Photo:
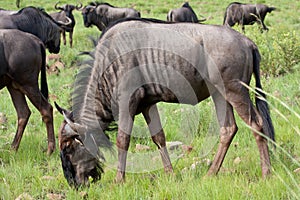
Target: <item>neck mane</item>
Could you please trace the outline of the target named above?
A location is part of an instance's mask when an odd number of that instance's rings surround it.
[[[20,11],[13,15],[11,15],[13,20],[20,30],[30,33],[38,37],[45,44],[50,40],[52,39],[52,33],[54,29],[53,26],[57,26],[55,21],[46,13],[34,7],[27,7],[20,10]],[[40,23],[35,23],[38,22]]]
[[[111,97],[110,93],[99,86],[99,75],[101,75],[100,69],[97,67],[93,67],[94,60],[90,60],[92,61],[85,62],[85,65],[81,69],[76,78],[74,89],[72,97],[73,103],[74,120],[78,123],[85,126],[89,129],[101,129],[104,131],[106,131],[114,121],[113,115],[111,107]]]

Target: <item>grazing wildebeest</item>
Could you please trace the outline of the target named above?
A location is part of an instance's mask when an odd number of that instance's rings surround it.
[[[207,19],[199,20],[198,20],[197,16],[191,7],[188,2],[185,2],[182,6],[181,8],[175,9],[170,10],[167,15],[167,21],[178,22],[190,22],[197,23],[205,21]]]
[[[56,3],[55,6],[54,6],[56,10],[60,10],[59,12],[51,13],[50,12],[50,16],[55,20],[58,21],[69,22],[70,19],[71,21],[71,23],[65,27],[63,25],[62,30],[63,28],[62,32],[63,42],[65,46],[66,44],[66,32],[69,32],[69,40],[70,46],[72,49],[73,37],[73,32],[76,22],[74,16],[72,12],[74,9],[79,10],[81,7],[82,9],[82,4],[76,5],[66,4],[62,6],[58,6],[58,3]]]
[[[30,116],[31,112],[27,104],[25,97],[26,96],[39,111],[42,116],[42,118],[46,125],[48,138],[48,149],[47,153],[50,154],[55,150],[55,138],[54,136],[52,107],[48,102],[48,89],[46,77],[46,67],[45,63],[46,55],[44,44],[35,36],[31,34],[14,29],[0,29],[0,89],[7,87],[12,99],[18,117],[16,134],[12,144],[13,150],[18,150],[21,140],[24,131]],[[41,91],[39,90],[38,83],[38,77],[41,70]]]
[[[252,129],[259,149],[263,177],[268,176],[271,167],[266,137],[275,140],[273,127],[270,116],[267,102],[256,95],[256,108],[251,101],[248,89],[243,84],[249,85],[253,73],[259,93],[265,98],[261,85],[259,68],[260,56],[257,46],[249,39],[240,33],[226,26],[206,25],[191,23],[169,23],[155,20],[139,19],[124,19],[115,24],[103,33],[93,54],[94,62],[79,73],[73,97],[72,114],[57,106],[58,110],[65,115],[65,120],[62,124],[59,133],[61,156],[62,164],[65,176],[70,184],[79,185],[87,183],[89,176],[98,179],[102,170],[96,171],[103,159],[101,151],[105,147],[111,148],[112,145],[105,133],[113,121],[118,120],[118,132],[116,142],[118,149],[118,163],[116,181],[123,181],[125,177],[126,160],[134,118],[138,113],[142,113],[148,125],[153,141],[158,147],[162,158],[165,171],[169,172],[173,171],[166,147],[165,135],[160,121],[156,103],[163,101],[164,102],[190,104],[194,105],[212,95],[220,127],[220,140],[219,147],[208,173],[210,175],[218,173],[230,144],[238,129],[235,121],[233,108],[238,114]]]
[[[93,25],[96,25],[100,31],[104,30],[108,25],[110,23],[119,19],[132,17],[136,17],[138,18],[141,16],[139,12],[132,8],[123,8],[115,7],[107,3],[92,3],[91,5],[85,6],[82,10],[82,14],[85,27],[89,27]]]
[[[60,49],[60,33],[61,29],[60,26],[64,26],[68,24],[61,22],[57,22],[51,18],[48,14],[34,7],[26,7],[14,14],[2,16],[0,19],[0,29],[16,29],[36,35],[43,42],[50,53],[58,53]]]
[[[243,33],[245,29],[243,25],[252,25],[256,22],[261,24],[263,29],[264,30],[268,30],[268,29],[264,23],[264,20],[267,13],[270,13],[277,8],[273,7],[269,7],[265,5],[261,4],[246,4],[236,2],[230,3],[226,9],[223,24],[231,27],[235,25],[237,23],[242,26]]]

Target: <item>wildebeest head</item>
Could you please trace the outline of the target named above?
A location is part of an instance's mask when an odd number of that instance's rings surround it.
[[[58,26],[57,30],[53,30],[52,37],[53,38],[49,38],[49,40],[45,42],[45,45],[47,49],[48,49],[50,53],[59,53],[60,49],[60,36],[61,30]]]
[[[98,27],[100,31],[103,31],[106,27],[108,24],[108,20],[106,16],[107,14],[107,6],[99,6],[89,5],[85,7],[82,10],[83,19],[85,27],[90,27],[94,24]]]
[[[49,14],[42,10],[40,10],[40,12],[48,21],[47,23],[49,24],[45,39],[44,38],[44,43],[46,47],[49,51],[51,53],[59,53],[60,49],[60,37],[62,29],[62,27],[68,26],[71,22],[72,24],[72,20],[69,19],[67,22],[59,21],[55,21]]]
[[[95,11],[96,6],[92,6],[88,5],[89,6],[85,6],[82,10],[82,14],[85,28],[86,27],[90,27],[92,24],[92,18],[97,16],[94,14],[96,14]]]
[[[83,138],[81,133],[85,131],[83,127],[69,120],[73,120],[73,116],[72,112],[70,112],[60,107],[55,103],[55,105],[59,112],[64,115],[65,119],[61,125],[59,132],[59,140],[60,156],[62,164],[64,175],[67,180],[69,185],[77,187],[83,185],[89,185],[89,177],[93,178],[93,181],[98,181],[101,177],[101,173],[103,173],[102,165],[96,157],[87,149],[83,143]]]
[[[52,33],[49,33],[48,41],[45,42],[45,46],[48,48],[50,53],[59,53],[60,49],[60,39],[61,33],[63,30],[64,29],[68,30],[69,27],[67,26],[69,25],[73,22],[72,21],[71,19],[67,17],[67,22],[60,21],[56,21],[51,18],[53,21],[58,27],[52,29]]]
[[[71,14],[74,9],[79,10],[82,8],[82,3],[79,3],[79,4],[75,6],[76,5],[66,4],[62,6],[58,6],[58,1],[55,5],[55,9],[60,10],[65,12],[67,17],[70,17]]]

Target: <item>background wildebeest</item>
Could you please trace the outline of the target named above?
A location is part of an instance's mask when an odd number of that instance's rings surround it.
[[[67,24],[61,22],[57,22],[51,18],[48,14],[34,7],[26,7],[14,14],[2,16],[0,19],[0,29],[16,29],[36,35],[43,42],[50,53],[58,53],[60,49],[60,34],[61,28],[59,27]]]
[[[93,66],[86,67],[78,76],[73,98],[73,111],[72,115],[74,122],[67,117],[68,113],[61,108],[57,109],[66,116],[59,133],[61,157],[64,173],[69,183],[76,185],[87,184],[89,176],[99,179],[101,170],[97,171],[103,157],[102,151],[105,146],[111,149],[112,145],[105,133],[113,121],[118,120],[118,132],[116,142],[118,149],[118,161],[116,181],[124,181],[126,168],[126,159],[135,114],[142,113],[148,125],[152,139],[159,149],[162,159],[165,171],[172,172],[173,168],[167,151],[164,132],[160,120],[156,104],[161,101],[166,102],[190,104],[194,105],[211,96],[214,102],[220,127],[220,143],[213,162],[208,172],[209,176],[218,173],[231,142],[238,129],[235,121],[233,109],[235,109],[239,116],[252,128],[259,150],[263,177],[268,176],[271,167],[266,136],[275,141],[273,125],[270,116],[267,102],[256,96],[256,107],[252,104],[248,90],[243,84],[249,85],[253,73],[256,80],[256,87],[261,90],[260,73],[260,55],[256,45],[249,39],[236,31],[223,26],[205,25],[190,23],[168,23],[142,19],[123,19],[102,34],[95,51]],[[259,94],[265,96],[259,89]]]
[[[12,148],[16,150],[19,148],[20,142],[31,113],[26,101],[25,96],[27,96],[34,106],[38,109],[42,116],[42,118],[46,125],[48,138],[48,154],[51,154],[55,148],[55,138],[54,136],[52,107],[48,102],[48,89],[46,77],[46,67],[45,63],[46,55],[44,44],[34,35],[13,29],[0,29],[0,90],[6,86],[10,94],[18,116],[17,129],[15,137],[12,144]],[[38,83],[38,77],[41,70],[41,91],[39,90]]]
[[[89,27],[93,25],[96,25],[100,31],[103,31],[108,25],[110,23],[119,19],[132,17],[136,17],[139,18],[141,13],[132,8],[123,8],[115,7],[107,3],[92,3],[91,5],[85,6],[82,10],[82,14],[85,27]]]
[[[174,9],[170,10],[168,14],[167,15],[167,21],[180,22],[190,22],[197,23],[205,21],[207,19],[198,20],[197,16],[191,7],[188,2],[185,2],[182,6],[181,8]]]
[[[71,23],[66,26],[62,26],[62,32],[63,42],[65,46],[66,44],[66,32],[69,32],[69,41],[70,47],[72,47],[73,41],[73,32],[76,22],[74,16],[72,12],[74,9],[79,10],[81,7],[82,9],[82,4],[76,5],[66,4],[62,6],[58,6],[58,3],[56,3],[55,6],[54,6],[56,10],[61,10],[59,11],[60,12],[50,13],[50,15],[54,20],[58,21],[67,22],[65,23],[69,22],[70,19],[71,21]]]
[[[230,3],[226,9],[223,24],[231,27],[233,26],[237,23],[242,26],[243,33],[245,29],[243,25],[251,25],[255,23],[256,22],[262,25],[263,30],[268,30],[268,29],[264,23],[264,20],[267,13],[271,13],[271,12],[276,9],[273,7],[269,7],[265,5],[261,4],[246,4],[236,2]]]

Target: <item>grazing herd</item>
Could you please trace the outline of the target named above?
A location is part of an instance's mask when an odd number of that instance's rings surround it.
[[[266,137],[275,142],[275,135],[267,102],[256,97],[256,108],[252,102],[247,89],[243,84],[249,85],[252,74],[254,74],[258,94],[265,97],[261,90],[259,66],[260,55],[256,45],[242,34],[228,27],[238,24],[243,26],[259,22],[264,30],[269,30],[264,23],[265,16],[276,8],[260,4],[252,4],[231,3],[226,9],[223,26],[198,24],[206,20],[200,20],[187,1],[181,8],[171,10],[167,15],[167,21],[141,18],[140,12],[132,8],[115,7],[107,3],[92,2],[88,6],[67,4],[60,6],[57,2],[53,7],[60,12],[48,14],[42,9],[31,7],[26,7],[18,11],[0,10],[0,89],[7,87],[18,115],[17,131],[11,147],[17,150],[30,115],[30,111],[26,102],[25,95],[40,112],[46,125],[48,137],[48,155],[55,150],[52,107],[48,101],[48,91],[45,68],[46,48],[51,53],[59,53],[61,35],[66,46],[66,32],[69,32],[69,44],[73,47],[73,33],[76,22],[72,10],[81,10],[84,27],[96,26],[102,33],[94,52],[90,54],[94,58],[93,63],[78,75],[80,81],[74,92],[73,111],[68,111],[55,103],[57,110],[66,117],[59,130],[59,147],[64,174],[69,184],[74,186],[87,185],[91,176],[95,181],[101,178],[103,159],[102,148],[112,149],[112,144],[105,132],[113,122],[118,121],[117,145],[118,149],[118,164],[116,180],[121,183],[125,180],[126,162],[131,132],[135,115],[142,113],[148,125],[152,139],[159,149],[165,171],[173,172],[166,145],[165,135],[160,121],[156,103],[164,102],[190,104],[194,105],[211,96],[214,102],[220,127],[220,140],[219,147],[208,173],[210,175],[218,173],[231,142],[237,131],[233,110],[252,128],[259,150],[263,177],[268,176],[271,167]],[[38,87],[38,76],[41,71],[41,88]],[[257,133],[262,132],[265,137]]]

